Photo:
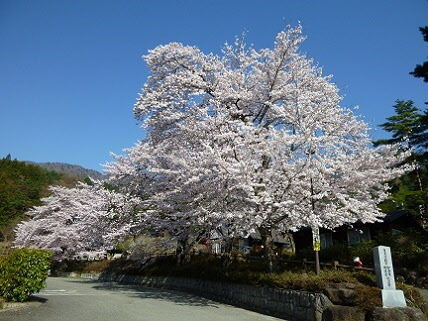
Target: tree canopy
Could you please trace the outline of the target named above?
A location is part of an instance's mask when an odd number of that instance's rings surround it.
[[[402,174],[405,169],[396,166],[406,155],[397,155],[397,146],[382,146],[373,150],[367,131],[367,125],[356,117],[351,110],[340,107],[341,98],[330,76],[324,76],[320,68],[297,49],[304,39],[300,26],[278,33],[272,49],[256,50],[246,46],[243,39],[237,39],[234,45],[225,44],[222,56],[203,53],[196,47],[173,43],[157,47],[144,57],[151,72],[134,109],[135,117],[142,121],[148,136],[107,167],[111,181],[142,196],[146,207],[150,212],[150,224],[157,223],[159,229],[187,237],[190,227],[200,226],[201,231],[227,226],[231,235],[247,230],[258,230],[268,250],[272,228],[284,232],[307,226],[332,228],[357,221],[372,222],[383,216],[376,205],[387,197],[387,187],[383,183]]]
[[[405,142],[410,145],[410,147],[415,149],[416,152],[423,153],[428,146],[428,110],[422,111],[417,107],[415,106],[413,100],[397,100],[395,105],[393,107],[395,111],[395,115],[387,117],[387,122],[380,125],[385,131],[392,133],[392,138],[388,139],[382,139],[373,143],[376,145],[389,144],[393,144],[401,142]]]
[[[32,208],[27,214],[32,219],[21,223],[17,226],[15,244],[21,247],[32,247],[52,250],[57,258],[70,258],[84,252],[93,252],[104,253],[114,247],[119,240],[131,234],[131,229],[139,223],[138,199],[106,189],[101,182],[96,182],[92,185],[81,183],[76,188],[69,188],[58,186],[50,188],[52,195],[42,199],[42,205]]]
[[[428,61],[426,61],[421,64],[417,64],[415,68],[410,74],[418,78],[423,78],[424,82],[428,82]],[[424,26],[426,27],[421,27],[419,28],[423,36],[424,41],[428,43],[428,26]]]

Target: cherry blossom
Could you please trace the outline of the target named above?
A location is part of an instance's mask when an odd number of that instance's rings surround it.
[[[43,205],[35,207],[27,213],[30,219],[19,224],[15,230],[16,234],[15,244],[19,247],[33,247],[52,250],[57,258],[69,258],[89,251],[103,253],[113,248],[118,241],[129,235],[140,222],[139,199],[128,195],[105,189],[101,182],[95,182],[94,186],[81,183],[77,188],[69,188],[58,186],[49,187],[52,193],[49,197],[42,199]]]
[[[254,50],[238,38],[234,45],[225,44],[222,56],[202,53],[197,47],[174,43],[160,46],[149,52],[145,58],[150,74],[134,108],[135,117],[141,121],[146,134],[143,140],[106,167],[112,181],[142,198],[142,205],[146,210],[146,223],[152,228],[170,233],[184,240],[226,227],[230,237],[243,231],[259,230],[268,256],[272,254],[272,230],[287,232],[307,226],[333,228],[358,221],[373,222],[384,216],[376,206],[389,195],[386,183],[409,169],[404,166],[398,166],[405,156],[396,145],[373,149],[368,132],[368,125],[349,110],[340,106],[341,98],[331,76],[324,76],[321,69],[297,49],[304,39],[301,26],[279,32],[272,49]]]

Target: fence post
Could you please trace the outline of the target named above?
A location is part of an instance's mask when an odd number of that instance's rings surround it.
[[[333,269],[337,271],[339,268],[338,269],[339,262],[337,261],[333,261]]]

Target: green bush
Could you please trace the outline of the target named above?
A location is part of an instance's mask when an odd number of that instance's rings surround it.
[[[423,313],[424,313],[428,321],[428,308],[427,304],[418,289],[410,285],[403,284],[399,284],[398,283],[397,288],[402,290],[404,293],[406,300],[407,305],[411,307],[415,307],[421,309]]]
[[[428,276],[428,233],[420,230],[408,228],[401,232],[397,231],[398,235],[391,232],[381,231],[376,232],[372,241],[364,241],[360,243],[352,245],[348,245],[344,243],[337,243],[330,247],[321,249],[319,253],[320,261],[325,262],[339,261],[339,263],[344,264],[353,265],[353,257],[359,257],[365,267],[373,267],[373,248],[379,245],[389,246],[391,249],[393,262],[396,269],[406,268],[417,272],[419,276]],[[314,261],[314,252],[311,246],[299,250],[296,256],[299,260],[305,258],[310,261]]]
[[[60,272],[71,272],[82,273],[86,266],[90,264],[91,262],[86,261],[82,261],[70,260],[66,259],[59,262],[60,261],[52,261],[51,266],[51,274],[54,276],[58,276]]]
[[[428,251],[428,232],[411,229],[407,229],[402,233],[397,235],[393,235],[390,233],[379,233],[376,239],[377,243],[391,247],[393,262],[394,260],[394,266],[398,268],[410,268],[413,270],[423,274],[428,272],[426,264],[428,259],[427,253]]]
[[[45,281],[48,275],[48,271],[50,267],[51,252],[43,250],[29,249],[19,249],[13,250],[10,255],[5,257],[0,260],[0,295],[4,297],[7,301],[26,301],[31,294],[39,291],[45,287]]]
[[[83,268],[81,272],[84,273],[100,273],[106,270],[113,261],[107,260],[104,260],[100,261],[95,261],[91,262]]]
[[[378,288],[360,284],[355,288],[355,304],[361,308],[366,311],[373,311],[377,307],[382,307],[381,290]]]
[[[357,280],[359,283],[373,287],[377,287],[376,275],[363,271],[355,271],[351,273]]]
[[[343,243],[338,243],[326,248],[321,249],[319,253],[320,258],[321,262],[327,262],[338,261],[342,264],[350,264],[352,261],[352,257],[350,253],[350,250],[347,244]],[[314,252],[311,246],[310,248],[307,249],[306,259],[310,260],[314,260]]]
[[[174,257],[167,257],[159,258],[154,262],[145,266],[137,266],[137,263],[124,260],[116,260],[112,262],[101,262],[88,266],[85,271],[93,271],[109,273],[128,274],[151,276],[164,276],[187,277],[205,279],[209,279],[215,281],[235,283],[248,284],[255,286],[268,286],[272,287],[321,292],[328,283],[343,282],[357,283],[357,278],[366,279],[372,284],[372,277],[366,276],[365,274],[360,276],[361,272],[350,272],[344,271],[322,270],[318,277],[313,271],[302,271],[301,267],[293,271],[286,271],[275,273],[266,273],[266,267],[263,261],[255,262],[248,262],[236,260],[232,260],[227,266],[222,265],[221,258],[207,255],[192,256],[190,261],[178,266]]]
[[[378,245],[375,241],[371,240],[372,241],[365,241],[349,246],[350,258],[359,257],[362,262],[363,262],[364,266],[369,266],[373,267],[374,265],[373,252],[373,248],[377,246]]]

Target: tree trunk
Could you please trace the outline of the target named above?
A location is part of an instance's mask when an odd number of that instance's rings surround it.
[[[190,262],[191,254],[194,245],[200,242],[201,238],[204,236],[206,231],[203,228],[202,230],[196,231],[191,231],[179,237],[178,241],[177,242],[177,261],[179,265],[181,265],[185,262]]]
[[[226,237],[224,241],[224,245],[223,249],[221,256],[221,264],[222,268],[226,268],[230,265],[231,261],[232,263],[231,254],[233,243],[233,239],[229,237]]]
[[[313,227],[312,229],[313,235],[313,239],[315,255],[315,263],[316,275],[320,275],[320,271],[319,252],[320,248],[319,230],[317,226],[316,228],[316,232]],[[311,185],[311,199],[312,211],[314,215],[315,213],[316,208],[315,210],[314,189],[313,180],[312,178],[310,179]],[[315,245],[315,241],[319,243]]]
[[[268,272],[272,272],[275,270],[276,266],[276,256],[274,250],[274,244],[272,235],[272,231],[270,227],[259,227],[259,231],[261,236],[263,248],[263,253],[267,266]]]
[[[182,265],[186,262],[189,262],[190,260],[190,247],[188,243],[188,239],[187,237],[183,239],[179,239],[177,242],[177,252],[176,250],[177,258],[177,263],[178,265]]]

